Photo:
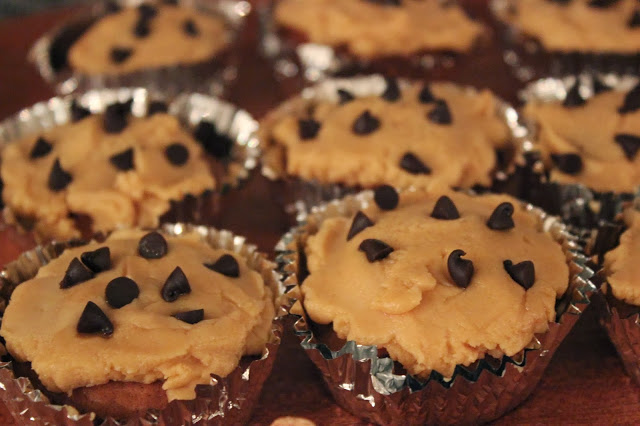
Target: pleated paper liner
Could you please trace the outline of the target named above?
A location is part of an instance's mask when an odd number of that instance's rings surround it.
[[[239,366],[226,377],[212,375],[210,384],[196,386],[196,399],[188,401],[174,400],[163,410],[149,410],[143,417],[127,419],[99,418],[93,413],[81,413],[74,407],[67,405],[56,405],[50,402],[50,393],[40,388],[26,377],[18,376],[15,371],[16,364],[2,345],[4,355],[0,367],[0,397],[18,424],[49,425],[125,425],[130,426],[155,425],[198,424],[215,425],[242,424],[248,422],[253,408],[259,398],[263,384],[270,373],[283,332],[283,319],[286,312],[280,307],[275,299],[277,318],[274,318],[269,341],[260,357],[244,357]],[[277,273],[273,270],[275,265],[258,252],[256,247],[246,242],[245,238],[224,230],[178,223],[164,225],[161,229],[165,234],[173,236],[194,232],[201,236],[203,242],[215,248],[230,250],[245,259],[250,268],[260,273],[265,282],[273,291],[277,299],[282,292]],[[84,244],[79,242],[50,243],[23,253],[17,260],[7,265],[0,274],[0,307],[3,312],[14,289],[23,282],[33,278],[40,268],[59,256],[65,249]]]
[[[282,282],[286,286],[290,313],[296,317],[295,330],[305,351],[320,371],[336,402],[348,411],[368,421],[383,424],[460,424],[488,422],[501,416],[524,401],[536,387],[555,351],[589,303],[589,296],[596,290],[591,281],[593,271],[586,266],[587,259],[580,248],[585,242],[569,232],[567,227],[559,220],[530,205],[525,206],[532,216],[538,219],[540,226],[562,245],[566,255],[571,275],[567,292],[556,304],[557,319],[549,325],[549,332],[535,336],[532,342],[516,356],[499,359],[488,357],[469,366],[457,366],[452,377],[445,377],[434,371],[427,380],[396,372],[393,361],[387,357],[375,346],[365,346],[349,340],[338,350],[332,350],[328,341],[318,335],[317,329],[306,317],[299,301],[301,294],[298,287],[306,274],[306,259],[304,248],[308,237],[316,233],[324,220],[334,217],[348,217],[373,202],[373,191],[365,191],[314,208],[295,228],[284,236],[276,248],[278,264]]]
[[[89,75],[77,72],[70,68],[67,58],[70,48],[88,29],[95,22],[109,13],[109,8],[115,5],[122,7],[134,7],[144,2],[140,0],[107,0],[98,2],[88,13],[78,13],[67,22],[44,35],[32,46],[29,57],[44,80],[54,88],[55,92],[62,95],[94,89],[126,87],[144,87],[172,95],[187,91],[196,91],[218,95],[222,95],[226,87],[235,80],[239,59],[238,38],[251,7],[247,1],[235,0],[180,0],[178,4],[194,8],[200,13],[221,17],[225,21],[230,40],[229,45],[209,60],[192,64],[181,64],[147,69],[129,73]]]
[[[180,200],[173,200],[168,211],[162,215],[159,222],[186,222],[202,224],[213,224],[220,209],[220,194],[238,187],[247,179],[251,170],[257,165],[260,152],[255,134],[258,124],[247,112],[217,98],[195,93],[186,93],[173,97],[141,88],[95,89],[81,95],[69,95],[62,97],[55,97],[27,108],[0,123],[0,147],[26,136],[68,123],[72,119],[70,109],[73,101],[94,113],[102,113],[107,106],[116,102],[131,102],[131,112],[134,117],[146,117],[149,106],[158,101],[167,103],[169,114],[177,117],[186,128],[193,130],[201,123],[213,124],[216,134],[215,152],[204,151],[216,181],[216,188],[201,194],[191,194]],[[35,223],[33,218],[21,216],[19,212],[12,211],[11,206],[5,206],[4,214],[9,223],[17,224],[26,231],[31,231]],[[76,228],[87,238],[94,234],[89,216],[75,215]],[[37,234],[38,242],[47,241],[47,234]]]

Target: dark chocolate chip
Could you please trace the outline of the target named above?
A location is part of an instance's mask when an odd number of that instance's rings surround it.
[[[113,308],[118,309],[129,304],[130,303],[139,296],[139,288],[135,281],[127,277],[119,277],[110,281],[107,286],[105,292],[106,302]]]
[[[134,165],[133,156],[134,153],[133,148],[129,148],[121,152],[113,155],[112,155],[109,160],[112,165],[121,171],[128,171],[134,169]]]
[[[168,248],[166,240],[160,233],[154,231],[143,236],[139,242],[138,252],[141,257],[148,259],[158,259],[163,257],[167,254]]]
[[[517,264],[513,264],[512,260],[505,260],[503,264],[506,271],[513,280],[526,290],[532,287],[535,281],[535,270],[533,262],[529,261],[524,261]]]
[[[47,156],[52,150],[52,146],[47,140],[42,137],[39,137],[33,147],[30,153],[30,159],[35,159]]]
[[[635,10],[628,21],[627,25],[631,28],[635,28],[640,27],[640,10]]]
[[[147,115],[150,116],[160,113],[167,113],[168,111],[168,107],[166,103],[161,101],[154,101],[150,103],[149,104],[147,110]]]
[[[299,119],[298,122],[299,137],[303,140],[307,140],[315,138],[321,127],[321,124],[317,121],[311,118],[307,119]]]
[[[193,20],[194,19],[187,19],[183,24],[183,30],[188,36],[193,37],[197,37],[200,33],[198,28],[196,24]]]
[[[426,165],[417,157],[411,153],[406,153],[402,158],[400,162],[400,167],[406,171],[412,174],[431,174],[431,169]]]
[[[339,104],[345,104],[354,100],[355,99],[354,95],[349,92],[343,89],[339,89],[338,88],[337,93],[339,97]]]
[[[190,293],[191,289],[187,278],[180,267],[176,267],[167,279],[161,291],[162,298],[167,302],[173,302],[179,298],[182,295]]]
[[[548,0],[548,1],[559,4],[563,5],[567,5],[569,4],[571,0]]]
[[[628,160],[633,161],[640,147],[640,137],[635,135],[629,134],[617,134],[614,139],[617,144],[619,144]]]
[[[122,103],[115,103],[108,106],[105,110],[103,120],[103,127],[106,133],[114,134],[122,132],[126,127],[128,122],[128,118],[131,108],[131,102],[126,102]]]
[[[358,135],[367,135],[376,131],[380,127],[380,123],[379,119],[372,115],[369,110],[365,110],[354,122],[352,128],[353,132]]]
[[[117,2],[113,1],[107,1],[104,6],[106,15],[107,14],[111,14],[119,12],[121,9],[120,5]]]
[[[432,218],[443,220],[454,220],[460,218],[459,213],[454,203],[448,196],[445,195],[440,197],[437,201],[431,214]]]
[[[59,284],[60,288],[64,289],[69,288],[81,283],[89,280],[93,278],[94,276],[93,272],[90,270],[76,257],[70,263],[67,269],[63,278]]]
[[[508,230],[514,228],[515,225],[512,217],[514,212],[514,207],[512,203],[508,202],[503,202],[495,208],[486,224],[490,229],[495,230]]]
[[[143,3],[138,7],[139,17],[146,20],[154,18],[157,15],[158,11],[156,7],[152,5],[145,3]]]
[[[197,141],[201,143],[206,152],[217,158],[225,158],[230,156],[233,145],[233,141],[229,137],[219,134],[213,124],[209,122],[203,121],[199,123],[194,131],[194,136]]]
[[[365,0],[371,3],[383,6],[401,6],[401,0]]]
[[[594,76],[593,79],[593,91],[594,95],[598,94],[612,90],[612,88],[604,83],[602,80]]]
[[[591,0],[587,3],[589,7],[598,8],[607,8],[612,6],[619,2],[619,0]]]
[[[425,85],[420,92],[418,98],[420,103],[425,104],[435,102],[436,98],[435,97],[428,86],[426,85]]]
[[[225,254],[220,257],[215,263],[204,264],[204,266],[214,271],[231,278],[238,278],[240,274],[239,266],[237,260],[233,256],[229,254]]]
[[[437,124],[446,125],[451,124],[452,120],[451,113],[447,104],[445,100],[439,99],[435,101],[435,106],[427,115],[428,119],[432,122]]]
[[[133,52],[133,48],[121,47],[113,47],[110,53],[110,57],[113,63],[120,64],[124,62],[131,56]]]
[[[349,241],[356,235],[365,229],[374,225],[374,224],[365,214],[360,211],[358,211],[355,216],[353,220],[347,236],[347,241]]]
[[[469,285],[474,273],[473,261],[466,259],[462,259],[461,256],[467,255],[464,251],[456,248],[449,256],[447,262],[447,266],[449,274],[456,286],[463,288],[467,288]]]
[[[135,25],[133,29],[133,33],[135,37],[140,38],[146,38],[150,33],[150,21],[141,17],[142,18],[139,18]]]
[[[204,318],[204,309],[199,309],[197,310],[187,311],[174,314],[173,317],[179,320],[192,325],[201,322]]]
[[[577,78],[576,81],[572,87],[568,90],[562,106],[569,108],[578,107],[584,105],[587,101],[580,95],[580,83]]]
[[[96,250],[92,251],[85,252],[81,254],[81,260],[92,272],[97,273],[103,272],[109,270],[111,267],[110,251],[109,247],[103,247]]]
[[[71,102],[70,108],[71,118],[73,122],[76,122],[81,120],[91,115],[91,114],[90,110],[79,105],[75,99]]]
[[[629,91],[625,97],[623,104],[618,110],[619,114],[624,114],[636,111],[636,110],[640,109],[640,82],[634,88]]]
[[[400,89],[396,79],[392,78],[385,78],[386,84],[386,88],[382,95],[382,98],[390,102],[394,102],[400,99],[401,95]]]
[[[567,154],[551,154],[551,159],[558,169],[564,173],[572,175],[575,175],[581,172],[583,166],[581,157],[577,154],[573,153]]]
[[[399,202],[399,196],[396,190],[392,186],[388,185],[383,185],[376,188],[374,192],[374,200],[378,207],[383,210],[392,210],[396,208]]]
[[[83,334],[101,334],[105,337],[111,336],[113,334],[114,328],[112,323],[103,311],[94,303],[89,301],[85,307],[79,319],[77,326],[77,332]]]
[[[375,239],[367,239],[361,242],[359,247],[359,251],[363,251],[366,256],[368,261],[371,263],[382,260],[395,250],[387,244],[382,241]]]
[[[174,143],[165,148],[165,155],[167,159],[172,165],[177,166],[182,166],[188,162],[189,156],[189,152],[185,146],[179,143]]]
[[[163,0],[163,3],[167,5],[173,6],[177,6],[179,2],[179,0]]]
[[[56,159],[53,165],[48,178],[48,188],[54,192],[58,192],[64,189],[72,182],[73,178],[71,174],[62,169],[59,159]]]

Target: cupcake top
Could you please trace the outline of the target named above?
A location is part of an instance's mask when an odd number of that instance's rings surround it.
[[[117,103],[106,108],[104,114],[89,115],[89,111],[72,104],[71,114],[77,121],[62,125],[8,144],[2,152],[1,176],[4,183],[3,200],[20,222],[32,222],[36,232],[42,236],[63,239],[80,236],[82,227],[78,217],[89,217],[93,232],[107,231],[124,226],[155,227],[158,223],[158,217],[170,209],[170,200],[180,200],[188,194],[199,195],[205,191],[215,189],[215,181],[201,146],[174,116],[161,112],[143,118],[130,115],[131,103]]]
[[[640,306],[640,282],[637,281],[640,276],[640,262],[637,261],[640,257],[640,212],[633,210],[627,210],[625,213],[625,221],[628,226],[627,230],[621,234],[619,246],[604,255],[604,269],[606,273],[609,287],[616,298],[632,305]]]
[[[359,97],[341,88],[339,80],[335,88],[313,98],[287,104],[263,120],[261,139],[270,145],[267,150],[265,163],[283,168],[288,175],[324,183],[334,183],[352,186],[371,187],[385,183],[400,187],[414,186],[424,188],[436,183],[467,188],[476,184],[489,185],[497,165],[496,151],[506,147],[509,133],[507,125],[497,114],[497,99],[488,91],[477,91],[447,83],[435,83],[430,86],[412,84],[400,87],[395,80],[387,80],[386,84],[380,79],[379,83],[386,87],[381,95]]]
[[[61,256],[39,270],[34,278],[17,286],[3,317],[1,333],[11,354],[20,361],[28,361],[45,387],[51,391],[71,393],[73,389],[102,384],[112,381],[146,383],[161,381],[168,400],[195,398],[195,385],[211,383],[210,373],[225,377],[235,369],[243,355],[259,355],[267,344],[274,314],[274,290],[266,285],[260,273],[251,269],[242,257],[226,250],[212,248],[195,233],[172,237],[156,232],[148,233],[136,230],[114,232],[106,241],[66,250]]]
[[[456,365],[469,365],[488,354],[494,357],[515,355],[530,344],[535,334],[547,331],[549,322],[554,321],[556,301],[568,288],[569,272],[561,245],[541,229],[536,220],[516,199],[494,195],[473,197],[459,193],[440,193],[404,192],[399,199],[390,187],[376,190],[374,203],[353,216],[324,219],[316,233],[307,239],[305,247],[309,276],[302,282],[303,304],[308,316],[316,323],[331,324],[338,337],[364,345],[376,345],[387,350],[391,358],[401,363],[410,373],[426,377],[433,370],[450,377]]]
[[[536,39],[549,51],[633,54],[640,52],[640,9],[636,0],[517,0],[507,16],[507,20],[525,34]]]
[[[636,154],[640,146],[640,85],[627,92],[607,90],[605,86],[596,85],[594,96],[586,100],[581,94],[579,84],[575,85],[568,89],[566,98],[563,103],[531,102],[524,108],[524,115],[535,122],[537,127],[537,142],[551,170],[551,180],[563,183],[581,183],[598,191],[634,192],[640,183],[640,157]]]
[[[192,9],[173,5],[157,5],[150,3],[144,3],[136,8],[124,8],[101,18],[86,31],[72,46],[68,55],[69,64],[74,71],[86,74],[120,74],[161,67],[194,64],[210,60],[224,49],[230,41],[226,26],[222,18],[198,12]]]
[[[345,47],[350,53],[363,58],[371,58],[395,56],[406,56],[428,51],[451,51],[462,52],[470,50],[474,42],[483,31],[482,26],[469,19],[461,8],[453,2],[444,2],[432,0],[279,0],[275,10],[275,20],[281,26],[301,34],[310,42],[339,47]]]

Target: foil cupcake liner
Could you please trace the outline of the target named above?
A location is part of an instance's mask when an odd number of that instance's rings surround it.
[[[66,23],[47,33],[37,40],[31,49],[28,56],[43,79],[53,87],[56,93],[63,95],[87,91],[93,89],[127,87],[144,87],[174,95],[186,91],[198,91],[222,96],[227,85],[236,79],[238,62],[236,45],[246,17],[251,12],[251,5],[248,1],[238,0],[180,0],[179,4],[194,8],[200,12],[220,16],[225,20],[230,36],[230,44],[211,60],[187,65],[177,65],[153,68],[122,74],[109,74],[89,75],[72,71],[67,64],[67,54],[73,43],[79,39],[92,24],[108,12],[110,4],[126,7],[133,7],[143,3],[143,0],[113,0],[99,2],[87,13],[77,15]]]
[[[333,351],[315,336],[301,310],[298,277],[302,260],[300,255],[309,236],[317,232],[323,221],[329,218],[349,216],[373,203],[373,191],[364,191],[314,208],[296,227],[284,236],[276,247],[278,268],[286,293],[290,313],[297,318],[294,330],[307,354],[321,372],[336,402],[348,411],[369,421],[382,424],[476,424],[496,419],[525,400],[535,388],[556,349],[589,303],[589,297],[596,289],[590,280],[593,274],[581,249],[584,241],[569,232],[568,227],[559,220],[530,205],[525,207],[539,222],[540,226],[563,246],[571,274],[568,291],[556,304],[556,322],[549,323],[549,332],[535,336],[530,344],[517,355],[500,359],[484,359],[469,367],[457,366],[452,377],[446,377],[434,371],[426,381],[409,375],[393,374],[393,360],[379,356],[377,346],[365,346],[349,340],[339,351]]]
[[[149,410],[144,416],[123,421],[111,418],[100,419],[93,413],[80,413],[72,406],[51,404],[45,394],[25,377],[17,377],[13,369],[13,362],[5,356],[0,364],[0,396],[18,424],[27,423],[37,425],[124,425],[131,426],[154,425],[199,424],[214,425],[247,423],[253,407],[257,402],[264,382],[270,374],[282,336],[285,311],[276,305],[277,316],[273,321],[270,337],[260,359],[255,360],[245,367],[239,366],[226,377],[212,376],[210,384],[197,386],[197,398],[189,401],[174,400],[163,410]],[[224,230],[178,223],[165,225],[160,229],[168,235],[175,236],[193,232],[197,233],[203,241],[215,248],[230,250],[246,259],[250,268],[261,273],[266,285],[272,288],[277,299],[283,292],[278,276],[274,269],[275,265],[258,252],[256,246],[247,243],[245,238]],[[0,307],[3,313],[14,289],[23,282],[33,278],[40,268],[59,256],[65,249],[83,244],[76,242],[56,242],[25,252],[15,261],[7,265],[0,274]],[[7,354],[3,344],[2,353]]]
[[[81,106],[87,108],[94,114],[103,112],[108,105],[117,102],[132,101],[131,114],[137,117],[145,117],[150,103],[158,101],[167,103],[169,114],[176,116],[187,129],[194,129],[200,122],[208,122],[213,124],[220,135],[230,138],[233,144],[229,158],[219,160],[207,154],[207,158],[215,162],[214,173],[217,181],[215,191],[202,194],[187,195],[184,200],[173,200],[169,209],[160,219],[162,221],[208,223],[219,209],[219,194],[240,186],[249,176],[250,172],[256,167],[261,153],[256,134],[258,124],[249,113],[233,105],[211,96],[195,93],[185,93],[175,96],[170,96],[142,88],[94,89],[80,95],[71,95],[55,97],[31,106],[0,122],[0,150],[8,144],[34,133],[43,131],[71,122],[70,106],[74,100]],[[4,210],[4,215],[9,223],[18,223],[20,227],[28,231],[33,227],[32,221],[24,220],[7,205]],[[89,236],[94,233],[88,230],[85,236]],[[39,242],[47,241],[43,238]]]

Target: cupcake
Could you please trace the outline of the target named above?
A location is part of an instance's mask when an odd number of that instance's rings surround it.
[[[281,241],[279,262],[284,265],[284,284],[300,286],[290,295],[299,299],[290,310],[302,318],[295,325],[304,349],[321,371],[336,401],[355,415],[381,424],[474,423],[491,421],[521,403],[535,387],[556,348],[577,319],[594,287],[587,279],[591,273],[583,267],[584,257],[568,251],[577,249],[576,241],[560,222],[505,195],[472,196],[455,192],[407,191],[390,196],[377,189],[325,205],[313,211],[300,226]]]
[[[63,404],[102,419],[142,419],[149,415],[174,423],[183,417],[216,415],[229,422],[247,420],[273,361],[279,332],[274,322],[277,291],[270,264],[250,246],[234,243],[238,237],[212,229],[173,225],[162,231],[123,230],[114,232],[103,242],[94,241],[82,246],[67,246],[60,254],[45,247],[39,252],[49,254],[38,259],[29,252],[8,267],[4,275],[27,274],[19,282],[4,282],[3,295],[9,303],[3,313],[0,333],[13,362],[14,375],[26,376],[49,400],[30,400],[31,410],[49,423],[59,423],[62,410],[49,404]],[[24,403],[24,395],[14,394],[8,402],[10,410],[18,403]]]
[[[0,171],[4,184],[3,197],[6,207],[5,215],[11,223],[17,223],[44,239],[53,238],[63,240],[126,227],[156,227],[163,215],[170,214],[187,220],[199,220],[199,206],[214,214],[215,199],[211,193],[222,189],[224,184],[247,175],[245,168],[252,159],[245,145],[255,123],[244,113],[215,99],[200,95],[188,95],[175,99],[170,106],[157,101],[144,89],[118,91],[91,92],[74,100],[54,98],[43,105],[39,104],[2,123],[3,139],[9,141],[1,152],[2,160]],[[189,205],[179,203],[191,199],[199,200],[192,212]]]

